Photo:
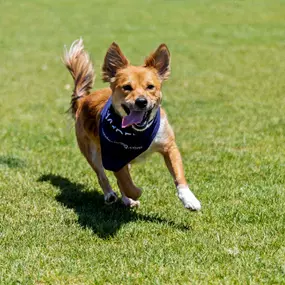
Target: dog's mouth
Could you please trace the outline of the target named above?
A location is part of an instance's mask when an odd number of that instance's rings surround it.
[[[147,126],[151,113],[151,112],[153,108],[152,108],[149,110],[130,110],[126,105],[122,104],[122,106],[124,110],[127,114],[127,116],[123,117],[122,122],[122,128],[124,128],[134,125],[138,128],[143,128]]]

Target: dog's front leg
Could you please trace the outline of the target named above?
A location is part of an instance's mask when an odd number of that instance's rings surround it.
[[[163,154],[165,162],[170,172],[173,177],[176,186],[179,199],[181,200],[185,208],[192,210],[201,210],[201,205],[199,201],[191,191],[188,186],[184,174],[182,159],[180,153],[176,144],[173,139],[164,149]]]
[[[85,136],[81,135],[77,128],[77,137],[78,145],[82,153],[85,157],[90,165],[93,169],[97,175],[98,181],[104,193],[104,200],[106,204],[111,204],[117,201],[117,194],[113,191],[111,187],[108,179],[105,173],[102,163],[101,152],[99,148],[96,144],[92,142]]]
[[[134,184],[131,178],[128,165],[121,169],[117,172],[114,172],[115,177],[116,175],[118,185],[121,193],[122,195],[122,201],[126,206],[131,207],[137,207],[141,204],[140,203],[137,199],[141,196],[142,190],[137,187]]]

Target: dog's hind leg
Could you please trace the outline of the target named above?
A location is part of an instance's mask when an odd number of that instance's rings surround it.
[[[87,160],[90,165],[93,169],[97,175],[98,179],[98,181],[104,193],[104,200],[106,204],[111,204],[117,201],[117,194],[113,191],[111,187],[108,179],[105,173],[102,163],[101,154],[100,150],[96,145],[96,144],[85,138],[83,141],[85,143],[82,143],[79,138],[78,140],[78,144],[81,151]]]
[[[132,180],[129,170],[129,166],[127,165],[117,172],[114,172],[115,177],[116,175],[118,185],[121,193],[122,195],[122,201],[126,206],[131,207],[137,207],[141,204],[140,203],[137,199],[141,196],[142,192],[139,188],[135,186]]]

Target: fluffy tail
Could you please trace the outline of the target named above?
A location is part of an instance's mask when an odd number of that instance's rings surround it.
[[[71,100],[71,106],[70,108],[74,116],[76,112],[78,105],[78,100],[83,97],[89,94],[94,82],[95,77],[94,68],[88,53],[84,51],[83,41],[80,37],[80,39],[73,42],[69,50],[65,46],[63,61],[72,76],[74,80],[74,88]]]

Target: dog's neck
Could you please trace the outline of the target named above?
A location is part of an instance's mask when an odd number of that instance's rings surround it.
[[[155,115],[144,130],[137,129],[131,126],[122,129],[122,118],[115,111],[112,105],[111,98],[110,98],[101,112],[100,124],[99,131],[103,165],[105,169],[116,171],[120,169],[149,148],[157,133],[160,125],[160,108],[157,109]]]

